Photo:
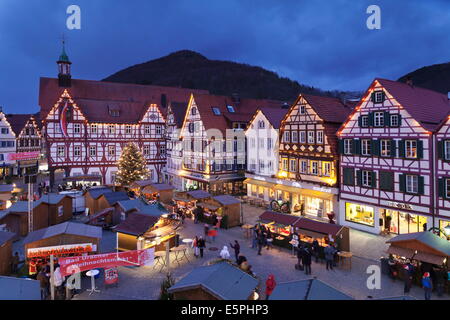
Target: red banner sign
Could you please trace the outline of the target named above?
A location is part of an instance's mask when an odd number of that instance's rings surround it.
[[[47,247],[31,248],[27,250],[27,258],[44,257],[49,257],[50,255],[59,256],[70,254],[79,254],[88,253],[96,250],[96,245],[89,243],[84,244],[67,245]]]
[[[38,160],[40,156],[40,152],[38,151],[34,151],[36,152],[29,152],[13,153],[9,153],[7,157],[8,162],[9,161],[26,160]]]
[[[106,285],[109,285],[118,283],[118,269],[116,268],[111,268],[109,269],[105,269],[105,276],[104,281]]]
[[[93,255],[62,258],[58,260],[62,276],[66,276],[71,274],[85,271],[98,268],[110,268],[120,266],[132,266],[153,265],[154,257],[154,247],[149,249],[123,252]]]

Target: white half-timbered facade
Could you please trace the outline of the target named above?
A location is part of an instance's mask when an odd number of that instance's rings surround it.
[[[12,129],[11,125],[2,110],[0,110],[0,173],[2,177],[7,175],[11,176],[15,173],[14,169],[16,161],[10,159],[10,154],[16,153],[16,136]]]
[[[437,151],[436,166],[436,173],[435,175],[437,183],[437,192],[435,193],[436,213],[435,226],[442,230],[450,227],[450,115],[445,118],[445,119],[437,131],[435,137],[435,147]]]
[[[433,203],[434,185],[434,169],[433,132],[448,112],[448,101],[444,95],[428,90],[419,88],[412,85],[383,79],[375,79],[357,106],[338,132],[341,157],[340,184],[340,224],[374,233],[387,232],[400,234],[424,231],[433,225],[434,207]]]

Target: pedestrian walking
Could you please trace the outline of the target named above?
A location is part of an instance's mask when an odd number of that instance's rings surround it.
[[[272,240],[272,236],[273,238],[272,231],[271,233],[270,228],[266,228],[266,246],[267,250],[269,250],[271,246]]]
[[[319,261],[320,248],[319,243],[317,239],[318,238],[315,238],[312,243],[312,246],[313,254],[315,258],[315,262],[318,263]]]
[[[228,247],[226,246],[224,246],[220,253],[220,257],[223,259],[227,259],[226,260],[230,259],[230,254],[228,250]]]
[[[310,275],[311,273],[311,262],[312,255],[310,251],[306,246],[303,250],[302,260],[305,271],[305,274]]]
[[[197,236],[196,235],[192,243],[192,246],[194,250],[194,255],[197,259],[199,256],[199,251],[198,242],[199,240]]]
[[[57,262],[54,267],[55,267],[54,274],[54,279],[53,279],[51,284],[55,287],[56,297],[57,300],[61,298],[62,298],[64,289],[63,282],[64,282],[64,278],[61,273],[60,268],[60,266]]]
[[[425,272],[422,279],[422,285],[424,290],[425,300],[431,300],[431,296],[433,288],[433,285],[430,277],[430,273],[429,272]]]
[[[18,265],[20,261],[19,254],[18,252],[15,252],[15,254],[12,259],[12,273],[14,274],[18,272]]]
[[[265,237],[263,232],[259,232],[257,240],[258,250],[258,255],[262,255],[261,252],[262,249],[265,243]]]
[[[202,259],[204,254],[204,250],[206,247],[206,243],[204,238],[202,237],[200,237],[198,241],[198,247],[200,252],[200,256]]]
[[[209,225],[205,223],[204,226],[204,237],[206,241],[208,241],[209,235]]]
[[[414,267],[409,261],[404,267],[404,294],[408,294],[410,291],[412,284],[414,272]]]
[[[267,281],[266,279],[266,292],[265,290],[266,296],[266,300],[270,299],[269,298],[276,286],[276,282],[273,274],[270,274],[268,277]]]
[[[325,257],[326,263],[326,269],[329,270],[333,270],[334,258],[336,250],[335,249],[330,243],[324,250]]]
[[[40,283],[41,300],[46,300],[48,296],[48,287],[49,281],[48,283],[48,278],[45,272],[45,267],[41,267],[39,273],[37,274],[36,281],[37,279]]]
[[[237,240],[235,240],[235,244],[234,245],[230,243],[230,247],[233,249],[234,249],[235,256],[236,260],[237,263],[238,261],[238,260],[240,252],[240,246]]]
[[[304,252],[303,247],[301,244],[297,249],[297,264],[296,268],[300,270],[304,270],[303,261],[303,256]]]
[[[259,232],[257,225],[255,225],[253,229],[252,237],[253,235],[252,242],[252,249],[257,248]]]

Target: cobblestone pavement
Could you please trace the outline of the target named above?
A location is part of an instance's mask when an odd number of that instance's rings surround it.
[[[370,296],[375,299],[403,295],[403,283],[399,281],[393,281],[386,276],[382,275],[380,290],[371,290],[367,288],[366,283],[367,277],[366,270],[369,265],[380,265],[378,260],[385,247],[386,238],[359,232],[351,231],[351,243],[354,243],[354,255],[351,272],[337,268],[332,271],[327,271],[324,264],[312,262],[312,276],[319,279],[357,299],[366,299]],[[245,255],[262,284],[270,273],[274,273],[277,283],[311,278],[300,271],[294,269],[296,259],[289,250],[275,248],[268,250],[264,249],[262,256],[258,256],[256,250],[251,248],[250,240],[245,239],[241,228],[234,228],[229,230],[220,230],[219,234],[214,243],[207,243],[207,248],[204,259],[196,258],[191,254],[189,256],[190,262],[184,261],[179,265],[171,263],[172,273],[176,281],[187,274],[196,267],[207,264],[211,260],[218,259],[218,251],[210,251],[208,247],[215,247],[220,249],[236,239],[241,243],[241,254]],[[89,296],[85,290],[90,287],[89,279],[83,279],[83,291],[73,299],[101,299],[105,300],[124,299],[158,299],[161,283],[165,276],[165,271],[160,272],[152,267],[119,267],[119,286],[106,289],[103,284],[102,275],[97,281],[97,285],[101,292]],[[195,224],[189,220],[180,232],[181,238],[190,238],[203,234],[203,224]],[[102,241],[102,251],[110,251],[114,247],[115,235],[111,232],[105,232]],[[423,290],[418,287],[412,287],[410,295],[418,299],[423,299]],[[375,253],[367,253],[368,248]],[[431,299],[439,299],[435,294]],[[447,295],[440,299],[450,299]]]

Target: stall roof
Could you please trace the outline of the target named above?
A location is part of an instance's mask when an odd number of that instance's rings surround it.
[[[136,181],[132,184],[135,184],[140,187],[144,187],[153,184],[151,183],[155,183],[151,180],[139,180],[141,181]]]
[[[170,190],[174,190],[176,188],[173,186],[168,184],[160,183],[158,184],[150,184],[149,186],[154,189],[160,191]]]
[[[353,300],[352,297],[317,279],[306,279],[308,280],[303,280],[281,283],[277,284],[269,300]]]
[[[206,203],[200,202],[196,204],[198,205],[198,206],[209,209],[210,210],[218,210],[220,207]]]
[[[33,202],[35,208],[36,207],[41,203],[52,204],[57,204],[64,198],[69,196],[62,194],[50,193],[46,195],[44,195],[38,200]]]
[[[125,221],[121,222],[115,229],[115,231],[122,233],[138,236],[140,236],[145,233],[159,221],[159,217],[137,213],[130,213]]]
[[[40,287],[40,282],[37,280],[33,280],[26,278],[18,278],[12,277],[0,276],[0,300],[41,300]]]
[[[10,184],[1,184],[0,187],[0,193],[6,192],[9,193],[7,192],[12,192],[14,188],[14,186]]]
[[[124,211],[127,212],[131,210],[137,210],[139,213],[152,216],[156,216],[158,217],[169,212],[158,202],[153,204],[148,204],[143,201],[144,200],[138,199],[128,199],[130,200],[117,201],[117,204],[121,206]]]
[[[266,211],[259,216],[259,217],[261,221],[275,222],[284,225],[289,226],[287,225],[292,225],[300,218],[297,216],[295,216],[287,214],[280,213],[272,211]]]
[[[322,222],[321,222],[303,217],[302,217],[296,221],[294,225],[294,227],[301,229],[308,230],[328,235],[336,235],[343,227],[339,225]]]
[[[169,289],[169,292],[174,292],[187,290],[200,287],[220,299],[227,300],[247,300],[258,285],[258,280],[236,267],[226,262],[222,262],[211,265],[199,267],[195,269]]]
[[[93,199],[97,199],[102,195],[106,193],[109,193],[113,191],[109,188],[103,187],[99,188],[91,188],[85,192],[85,194],[88,193]]]
[[[377,300],[417,300],[417,299],[411,296],[394,296],[392,297],[388,297],[376,299]]]
[[[104,194],[103,195],[108,203],[111,205],[113,205],[119,201],[123,201],[128,200],[130,199],[128,195],[124,192],[123,191],[120,191],[116,192],[108,192]]]
[[[387,241],[387,243],[396,244],[394,245],[398,246],[402,243],[406,242],[415,241],[419,242],[429,247],[434,250],[439,252],[445,257],[450,256],[450,242],[429,231],[419,232],[415,233],[403,234],[397,236]]]
[[[410,249],[403,248],[392,245],[388,247],[387,253],[410,259],[414,254],[414,250]]]
[[[102,228],[85,224],[73,222],[66,222],[45,228],[37,230],[30,233],[28,235],[24,240],[24,244],[26,244],[40,240],[63,234],[67,234],[87,237],[101,239],[102,237]]]
[[[187,194],[193,198],[196,199],[203,199],[212,197],[213,196],[209,193],[203,190],[196,190],[192,191],[188,191]]]
[[[10,232],[4,231],[0,231],[0,246],[1,246],[8,241],[14,238],[15,236],[15,234]]]
[[[227,205],[236,204],[241,202],[240,200],[232,196],[228,195],[220,195],[218,196],[214,196],[213,199],[217,201],[222,205]]]

